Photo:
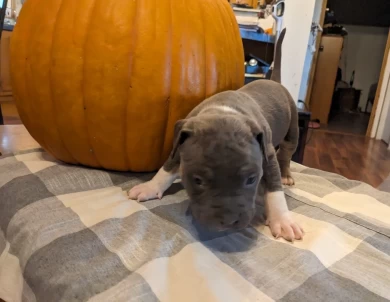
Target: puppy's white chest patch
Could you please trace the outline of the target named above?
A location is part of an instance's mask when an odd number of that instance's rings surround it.
[[[213,105],[208,107],[207,107],[202,110],[199,114],[202,113],[211,112],[209,111],[214,112],[217,110],[217,111],[230,113],[239,114],[240,112],[233,108],[229,106],[225,105]]]

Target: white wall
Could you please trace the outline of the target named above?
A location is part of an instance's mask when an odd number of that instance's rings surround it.
[[[371,85],[378,82],[386,44],[388,35],[388,28],[362,26],[344,25],[348,32],[348,36],[345,37],[344,42],[344,46],[340,63],[340,67],[343,72],[343,80],[349,83],[353,70],[355,70],[354,88],[363,90],[360,98],[359,106],[364,110],[366,105],[369,91]],[[369,106],[368,111],[372,108]]]
[[[314,33],[310,33],[306,53],[300,88],[299,93],[299,100],[305,101],[306,98],[309,81],[313,58],[316,50],[315,48],[318,35],[316,31]],[[313,18],[312,22],[319,23],[320,21],[323,0],[316,0],[315,3]]]
[[[302,81],[302,77],[304,73],[306,56],[314,13],[316,0],[299,0],[299,5],[296,0],[285,0],[285,14],[283,20],[283,27],[287,27],[287,32],[283,42],[282,57],[282,69],[281,73],[282,79],[282,83],[289,91],[296,102],[298,101]]]

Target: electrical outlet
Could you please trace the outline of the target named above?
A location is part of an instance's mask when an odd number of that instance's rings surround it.
[[[6,16],[7,18],[11,18],[12,14],[12,9],[11,8],[7,8],[6,11]]]

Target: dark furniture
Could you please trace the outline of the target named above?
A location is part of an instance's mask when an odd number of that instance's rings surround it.
[[[299,122],[298,120],[299,126],[299,141],[297,149],[292,158],[293,161],[299,163],[299,164],[303,164],[304,154],[307,138],[307,136],[309,128],[309,124],[311,117],[311,113],[307,111],[299,109],[298,108]]]
[[[370,88],[366,104],[364,112],[367,113],[369,112],[367,110],[369,105],[370,103],[373,106],[375,98],[378,85],[378,83],[377,83],[370,85]]]
[[[333,120],[339,113],[348,112],[357,112],[361,94],[362,90],[353,88],[340,88],[335,90],[333,95],[332,100],[331,108],[329,114],[329,121]]]
[[[4,120],[2,112],[1,103],[0,105],[0,125],[4,125]]]
[[[345,112],[346,111],[353,111],[357,110],[360,99],[361,93],[362,90],[353,88],[340,88],[339,91],[339,101],[340,109]]]

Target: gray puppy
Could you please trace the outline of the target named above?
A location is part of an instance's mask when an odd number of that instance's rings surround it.
[[[293,221],[287,206],[282,184],[290,185],[294,184],[290,171],[290,161],[298,142],[298,116],[295,103],[287,90],[276,81],[257,80],[236,91],[228,91],[217,94],[202,102],[183,120],[178,121],[175,126],[174,145],[170,157],[152,180],[134,187],[129,192],[129,198],[140,201],[160,198],[179,176],[189,196],[192,215],[201,223],[215,230],[239,229],[247,227],[251,223],[256,211],[256,201],[263,190],[259,187],[264,186],[267,222],[274,237],[282,237],[287,240],[302,239],[304,230]],[[277,44],[277,55],[272,79],[280,82],[281,44],[285,33],[284,29]],[[279,146],[278,152],[274,149]]]

